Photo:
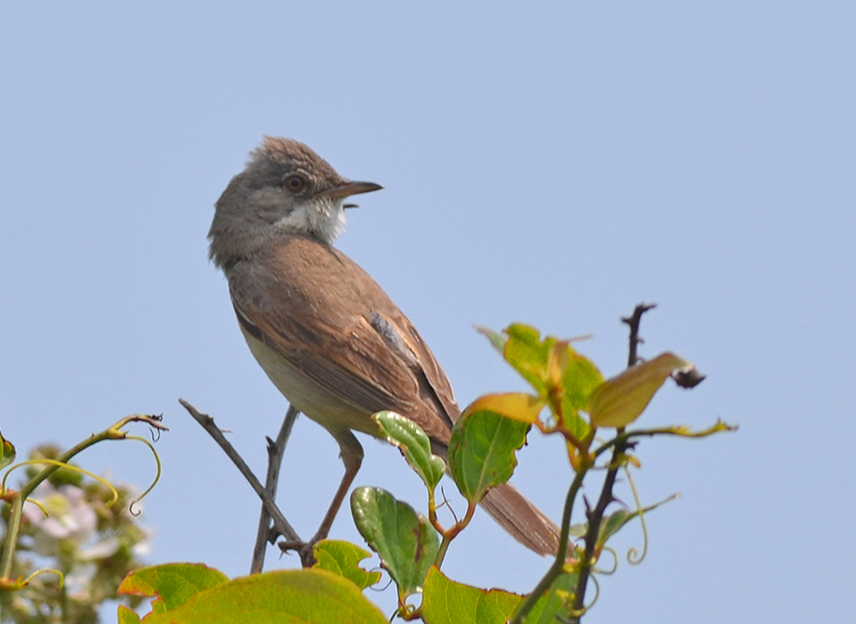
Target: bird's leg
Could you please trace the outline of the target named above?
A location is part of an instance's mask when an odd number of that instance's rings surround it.
[[[315,535],[307,543],[280,542],[279,546],[283,551],[294,550],[299,554],[303,567],[311,567],[315,562],[313,551],[314,544],[326,538],[331,528],[337,514],[361,466],[364,455],[363,449],[356,437],[348,430],[333,433],[340,446],[340,453],[345,469],[344,475],[325,515]]]
[[[361,466],[364,455],[363,448],[355,436],[349,430],[335,436],[340,446],[340,453],[345,469],[343,477],[325,516],[315,535],[311,540],[314,543],[326,538],[344,499],[348,492],[353,481]]]

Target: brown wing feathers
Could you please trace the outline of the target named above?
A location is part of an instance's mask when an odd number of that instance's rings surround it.
[[[332,247],[307,238],[295,236],[277,248],[270,275],[254,274],[252,283],[259,286],[255,292],[232,292],[239,320],[251,336],[261,334],[265,343],[313,381],[368,414],[385,409],[395,410],[417,422],[434,439],[447,444],[452,423],[459,413],[448,380],[412,325],[377,284],[354,263]],[[323,275],[321,283],[303,284],[303,275]],[[307,271],[305,264],[313,264],[313,271]],[[232,272],[242,270],[238,264]]]
[[[294,235],[277,248],[274,257],[263,264],[272,267],[268,274],[254,273],[252,280],[240,280],[241,284],[254,284],[252,293],[231,291],[238,318],[247,333],[261,340],[312,381],[368,416],[377,411],[392,409],[410,418],[427,432],[436,453],[445,455],[453,424],[460,414],[448,380],[434,357],[413,326],[375,282],[354,263],[329,245]],[[521,543],[542,554],[552,554],[556,551],[558,528],[509,484],[489,491],[482,504],[485,510]],[[315,275],[313,284],[302,283],[306,275]],[[233,273],[241,271],[240,263],[232,269]]]

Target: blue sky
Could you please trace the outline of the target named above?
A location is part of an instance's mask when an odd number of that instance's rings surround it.
[[[0,248],[5,268],[0,274],[0,429],[23,449],[46,439],[69,445],[131,412],[163,412],[170,431],[158,444],[165,476],[146,502],[145,520],[157,529],[151,561],[204,561],[236,576],[248,570],[259,505],[231,465],[176,401],[181,396],[214,416],[258,473],[264,472],[263,435],[274,435],[286,404],[252,359],[233,318],[225,281],[207,260],[206,235],[217,197],[265,133],[304,140],[348,177],[381,182],[386,190],[363,197],[338,245],[373,275],[421,330],[465,405],[481,393],[524,387],[471,326],[527,322],[557,336],[595,335],[580,347],[609,375],[620,371],[627,353],[622,317],[642,300],[660,304],[643,322],[644,355],[670,349],[694,361],[709,378],[692,393],[668,387],[659,393],[641,424],[737,422],[741,430],[705,441],[645,440],[635,483],[647,503],[681,491],[683,498],[648,516],[648,559],[604,579],[591,624],[632,617],[637,621],[846,622],[856,610],[851,455],[854,442],[856,231],[856,6],[846,2],[621,3],[344,3],[5,3],[0,10]],[[341,475],[336,446],[318,426],[302,418],[289,446],[279,498],[300,533],[312,534]],[[533,587],[549,563],[522,550],[481,514],[447,558],[446,571],[459,581],[523,592]],[[570,473],[559,444],[532,435],[514,482],[556,518]],[[367,459],[356,482],[382,486],[418,506],[423,500],[418,483],[392,449],[365,439]],[[89,467],[144,485],[154,469],[143,447],[104,445],[82,460]],[[335,523],[332,536],[361,541],[345,513]],[[637,529],[628,529],[615,544],[623,552],[642,543]],[[295,559],[270,557],[268,567],[295,566]],[[389,606],[390,591],[372,597]]]

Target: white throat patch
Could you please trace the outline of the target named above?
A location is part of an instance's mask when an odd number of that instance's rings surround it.
[[[293,211],[278,221],[275,226],[293,232],[312,235],[331,245],[342,231],[346,223],[342,199],[333,199],[322,196],[296,205]]]

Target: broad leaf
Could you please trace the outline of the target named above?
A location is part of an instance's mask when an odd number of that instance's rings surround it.
[[[407,504],[396,500],[388,491],[372,487],[359,487],[351,494],[351,506],[354,519],[358,529],[369,545],[381,558],[382,565],[389,573],[398,586],[399,594],[402,598],[420,590],[428,570],[435,561],[439,547],[439,535],[424,517]]]
[[[557,418],[561,415],[564,426],[578,439],[583,440],[591,430],[589,425],[579,412],[587,406],[589,394],[603,382],[603,377],[592,361],[577,352],[570,344],[571,340],[560,340],[552,336],[540,337],[540,333],[536,328],[522,324],[512,324],[503,331],[508,337],[503,340],[501,335],[483,328],[479,328],[490,340],[512,367],[524,377],[543,400],[549,403]]]
[[[243,577],[194,594],[187,602],[166,612],[153,613],[145,617],[146,624],[340,624],[346,622],[350,624],[386,624],[386,618],[360,591],[351,581],[324,570],[305,569],[301,570],[282,570]]]
[[[562,400],[562,413],[565,426],[578,439],[584,439],[589,433],[591,429],[588,422],[579,415],[579,411],[585,409],[589,402],[589,397],[593,390],[603,383],[604,379],[601,373],[590,359],[578,353],[568,345],[564,348],[567,354],[562,372],[561,384],[563,389]]]
[[[598,427],[624,427],[636,420],[648,404],[656,392],[673,372],[678,369],[689,370],[693,365],[672,353],[666,352],[653,359],[629,368],[620,374],[611,378],[593,390],[589,398],[588,410],[592,425]]]
[[[118,594],[130,594],[149,597],[158,596],[152,604],[153,611],[157,613],[173,609],[185,603],[196,593],[229,582],[228,577],[220,571],[201,564],[165,564],[138,569],[127,575],[118,588]]]
[[[432,453],[430,439],[418,425],[408,418],[390,411],[375,413],[372,417],[387,440],[401,451],[408,463],[417,473],[432,493],[445,473],[445,461]]]
[[[548,394],[550,350],[558,340],[549,336],[542,341],[539,332],[536,328],[519,323],[511,325],[504,330],[508,337],[503,353],[504,358],[524,377],[541,396],[546,398]]]
[[[509,481],[517,462],[514,452],[523,446],[529,426],[524,422],[512,420],[491,411],[480,410],[463,414],[454,425],[449,446],[449,462],[451,474],[463,496],[472,503],[478,503],[488,489]]]
[[[470,404],[464,411],[464,415],[480,411],[488,411],[496,413],[504,417],[530,424],[537,423],[539,415],[545,404],[544,400],[531,394],[515,392],[511,393],[500,393],[483,395]]]
[[[313,568],[332,572],[350,580],[360,588],[364,589],[378,582],[381,576],[380,572],[369,572],[360,567],[358,563],[372,556],[369,552],[355,545],[345,541],[323,540],[314,545],[313,552],[317,561]]]
[[[125,605],[119,605],[117,617],[118,624],[140,624],[141,621],[139,615]]]
[[[423,594],[422,615],[425,624],[497,624],[506,622],[521,599],[521,596],[497,589],[486,590],[451,581],[436,568],[432,567],[428,573]]]

